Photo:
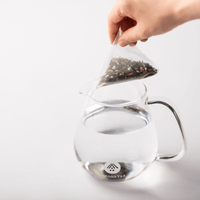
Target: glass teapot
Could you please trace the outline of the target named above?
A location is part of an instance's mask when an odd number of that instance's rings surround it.
[[[77,131],[75,137],[74,145],[77,158],[81,162],[83,167],[92,175],[96,178],[105,181],[116,182],[129,180],[137,176],[149,166],[153,161],[161,161],[168,162],[178,160],[183,157],[186,151],[186,145],[183,128],[178,114],[171,102],[167,102],[160,99],[149,99],[147,96],[147,88],[140,80],[110,85],[96,89],[100,79],[98,79],[89,83],[79,92],[86,97],[84,109],[78,124]],[[173,114],[179,126],[182,137],[182,149],[179,154],[167,155],[160,155],[157,153],[158,145],[156,129],[154,123],[154,122],[148,106],[154,104],[161,104],[169,108]]]

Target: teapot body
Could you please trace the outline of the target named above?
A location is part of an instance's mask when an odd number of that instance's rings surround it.
[[[186,144],[184,131],[176,106],[170,101],[165,98],[148,99],[147,94],[147,87],[140,81],[132,81],[118,84],[114,84],[102,87],[98,87],[101,80],[98,79],[89,83],[79,92],[85,96],[85,105],[78,124],[74,142],[75,151],[77,158],[88,172],[96,178],[103,181],[117,182],[129,180],[137,176],[149,166],[154,160],[158,161],[169,162],[179,160],[185,155],[186,149]],[[159,155],[157,152],[158,147],[157,134],[153,118],[150,112],[149,106],[156,104],[165,106],[171,111],[179,126],[182,138],[182,148],[180,152],[176,154]]]

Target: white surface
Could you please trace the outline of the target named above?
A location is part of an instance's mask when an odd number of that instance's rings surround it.
[[[182,160],[172,163],[154,163],[142,174],[132,181],[121,183],[103,183],[95,179],[82,169],[75,157],[73,146],[73,139],[79,115],[83,105],[84,98],[78,94],[78,90],[86,83],[99,75],[110,45],[107,33],[107,16],[115,1],[111,0],[91,1],[87,0],[21,1],[6,1],[0,0],[0,7],[0,155],[0,200],[52,200],[57,199],[62,200],[93,200],[130,200],[134,199],[147,200],[166,200],[170,199],[177,200],[200,199],[200,135],[199,116],[200,108],[199,104],[200,100],[200,21],[198,20],[185,24],[167,34],[149,39],[147,43],[139,43],[138,47],[142,50],[155,62],[161,67],[158,75],[145,81],[148,86],[149,96],[164,96],[174,101],[181,113],[188,143],[188,153]],[[160,144],[159,152],[177,152],[180,148],[180,138],[177,126],[169,112],[162,108],[152,109],[157,125]]]

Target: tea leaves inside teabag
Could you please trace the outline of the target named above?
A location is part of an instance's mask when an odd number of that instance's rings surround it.
[[[153,75],[157,74],[158,70],[153,67],[148,63],[146,63],[142,61],[133,61],[126,58],[122,58],[120,57],[118,58],[112,58],[106,71],[105,75],[103,76],[102,77],[98,85],[98,88],[104,86],[106,86],[112,84],[121,83],[127,81],[141,79],[149,77]]]

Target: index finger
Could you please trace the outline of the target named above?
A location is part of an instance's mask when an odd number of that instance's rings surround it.
[[[118,9],[114,6],[110,13],[109,12],[108,19],[108,30],[109,38],[112,45],[113,42],[114,41],[119,29],[119,22],[125,17],[121,15]]]

